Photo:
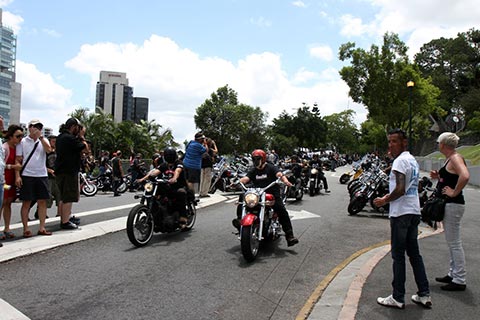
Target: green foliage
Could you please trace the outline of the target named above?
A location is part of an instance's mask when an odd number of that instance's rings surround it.
[[[379,150],[385,152],[386,152],[388,148],[387,137],[387,130],[381,125],[375,122],[371,119],[367,119],[366,121],[361,124],[361,138],[360,142],[361,148],[362,153],[370,152]]]
[[[78,108],[69,115],[75,117],[81,121],[87,129],[86,132],[86,139],[92,143],[92,151],[96,157],[104,150],[112,152],[120,149],[126,157],[132,154],[140,152],[145,156],[149,156],[168,146],[178,147],[178,143],[174,141],[172,133],[170,129],[162,131],[162,126],[153,120],[148,122],[141,120],[140,124],[136,124],[131,121],[124,121],[120,123],[115,123],[112,116],[103,112],[102,108],[97,108],[95,113],[88,113],[88,109],[84,108]]]
[[[215,140],[220,153],[225,154],[243,153],[250,152],[256,148],[265,148],[267,140],[265,135],[267,114],[261,111],[260,107],[252,107],[238,102],[237,93],[227,85],[216,90],[216,93],[212,93],[210,99],[205,100],[203,104],[196,109],[196,113],[194,119],[196,127],[200,130],[207,136]]]
[[[324,117],[324,119],[327,124],[328,131],[327,132],[327,141],[336,147],[337,151],[344,153],[348,153],[357,152],[359,147],[358,141],[359,133],[353,120],[353,117],[355,113],[352,109],[348,109],[339,113],[335,113]]]

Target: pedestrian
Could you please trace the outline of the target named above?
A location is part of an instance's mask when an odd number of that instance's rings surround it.
[[[191,191],[196,194],[196,187],[200,182],[201,169],[202,159],[202,155],[207,151],[206,138],[203,133],[199,132],[195,134],[194,140],[190,141],[186,147],[185,154],[183,159],[184,171],[188,186]]]
[[[21,169],[21,165],[15,163],[15,152],[16,146],[22,139],[24,135],[22,127],[12,124],[8,128],[4,136],[6,141],[3,145],[3,150],[5,162],[6,164],[4,174],[5,176],[3,202],[1,209],[4,221],[4,227],[3,234],[0,234],[0,239],[10,239],[15,237],[15,234],[10,230],[11,214],[11,205],[15,200],[17,196],[17,192],[15,184],[15,171],[19,171]]]
[[[60,128],[60,134],[56,140],[56,158],[54,164],[54,173],[56,184],[58,188],[58,195],[60,218],[61,216],[60,227],[63,229],[72,230],[77,229],[80,223],[80,219],[72,215],[72,207],[74,202],[78,202],[80,197],[79,182],[79,175],[81,164],[81,156],[83,151],[89,152],[88,144],[85,140],[85,134],[86,130],[77,118],[69,118]]]
[[[464,291],[466,288],[466,281],[465,256],[460,234],[461,220],[465,211],[465,202],[463,194],[463,190],[469,181],[470,175],[463,156],[456,152],[456,148],[458,144],[459,138],[455,133],[445,132],[438,137],[437,141],[439,150],[446,158],[444,165],[437,171],[435,170],[430,172],[431,179],[438,179],[436,190],[437,194],[441,194],[446,200],[445,211],[443,223],[446,241],[449,249],[450,257],[450,265],[449,270],[446,276],[434,278],[438,283],[447,283],[440,288],[447,291]]]
[[[16,186],[20,188],[20,200],[22,200],[21,213],[21,218],[23,226],[23,237],[28,238],[33,235],[28,226],[28,218],[30,207],[32,201],[37,201],[39,221],[39,226],[38,235],[45,235],[49,236],[53,233],[46,230],[45,225],[47,210],[46,203],[50,196],[48,185],[48,177],[46,165],[46,154],[52,151],[47,139],[43,137],[42,133],[43,125],[40,120],[34,119],[29,122],[28,127],[29,135],[24,138],[16,147],[16,164],[21,164],[22,168],[20,171],[15,171],[16,177]]]
[[[205,197],[210,197],[210,195],[208,194],[212,180],[212,172],[215,154],[213,147],[213,140],[209,138],[206,138],[206,142],[208,147],[207,151],[203,153],[201,163],[201,172],[200,183],[199,194],[200,198]]]
[[[403,309],[405,305],[405,291],[406,271],[405,252],[408,256],[413,271],[418,290],[411,298],[413,302],[428,308],[432,306],[428,281],[422,256],[421,257],[418,242],[418,226],[420,222],[420,209],[418,192],[419,172],[419,166],[416,160],[407,150],[408,144],[407,137],[404,131],[400,129],[393,129],[388,134],[388,140],[389,150],[394,158],[389,179],[389,193],[382,197],[374,199],[374,203],[377,207],[381,207],[390,202],[389,212],[391,235],[391,254],[393,261],[393,279],[392,283],[393,293],[386,298],[378,297],[376,302],[384,306]]]
[[[114,155],[114,156],[111,161],[112,163],[112,171],[113,183],[112,187],[114,195],[114,197],[120,196],[118,189],[124,176],[123,171],[121,160],[122,153],[119,149]]]
[[[141,153],[137,153],[131,164],[131,174],[130,191],[133,192],[135,191],[135,187],[137,186],[135,182],[139,177],[143,177],[145,174],[145,168],[144,170],[145,163],[142,158],[142,154]]]
[[[5,183],[5,176],[6,160],[5,151],[3,147],[0,150],[0,186],[3,186]],[[0,209],[3,205],[4,191],[4,187],[0,187]],[[4,133],[4,120],[2,116],[0,116],[0,132]],[[3,240],[7,238],[8,234],[5,234],[5,230],[4,232],[0,234],[0,239]],[[0,247],[4,246],[3,245],[0,241]]]

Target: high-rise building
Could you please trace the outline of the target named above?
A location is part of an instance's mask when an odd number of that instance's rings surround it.
[[[99,81],[97,82],[96,93],[96,106],[101,108],[107,114],[111,114],[116,123],[128,120],[138,123],[141,120],[148,120],[148,98],[137,98],[133,97],[133,88],[129,86],[129,82],[126,73],[109,71],[101,71]]]
[[[3,12],[1,8],[0,11],[0,45],[1,49],[0,54],[0,114],[4,119],[4,124],[6,128],[10,123],[20,123],[21,93],[21,84],[16,82],[16,37],[12,29],[4,25],[2,19]]]

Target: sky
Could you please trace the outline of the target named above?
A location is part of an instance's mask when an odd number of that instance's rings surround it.
[[[26,123],[36,117],[57,133],[60,126],[76,108],[83,107],[95,112],[95,88],[101,71],[125,72],[136,97],[149,97],[149,120],[154,120],[165,129],[171,129],[177,142],[190,141],[197,130],[193,119],[197,108],[219,88],[227,85],[237,93],[239,102],[261,108],[273,119],[283,111],[293,114],[304,103],[311,106],[317,103],[322,117],[349,109],[355,110],[355,124],[365,121],[367,113],[365,107],[354,103],[348,96],[348,87],[339,75],[339,70],[350,62],[338,61],[338,50],[341,44],[354,41],[358,47],[369,49],[372,44],[381,45],[384,32],[395,32],[409,48],[409,55],[412,59],[424,43],[440,37],[450,38],[480,25],[480,7],[477,0],[302,0],[147,0],[127,1],[123,0],[79,1],[51,0],[0,0],[0,6],[3,10],[3,25],[12,28],[17,36],[16,80],[22,84],[21,122]]]

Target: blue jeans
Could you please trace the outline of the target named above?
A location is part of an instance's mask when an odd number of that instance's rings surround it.
[[[417,294],[422,297],[430,294],[428,281],[422,257],[419,252],[418,239],[418,226],[420,222],[420,215],[407,214],[397,217],[392,217],[390,221],[391,231],[391,253],[393,261],[393,279],[392,283],[393,291],[393,298],[399,302],[405,303],[405,289],[406,273],[405,252],[408,256],[414,273],[415,280],[418,290]]]

